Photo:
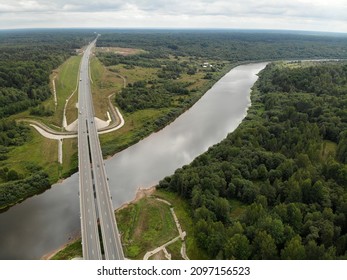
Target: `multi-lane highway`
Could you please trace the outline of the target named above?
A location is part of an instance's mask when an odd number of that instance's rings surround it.
[[[124,259],[121,243],[116,223],[109,189],[108,180],[105,169],[96,126],[94,120],[94,111],[90,86],[89,67],[89,61],[92,49],[95,44],[96,39],[85,49],[81,63],[78,96],[78,108],[79,112],[78,123],[78,143],[79,165],[79,182],[81,221],[82,246],[84,259],[102,259],[101,246],[103,246],[104,252],[104,259]],[[98,227],[98,220],[100,225],[101,236],[99,236]],[[102,239],[102,245],[99,243]]]

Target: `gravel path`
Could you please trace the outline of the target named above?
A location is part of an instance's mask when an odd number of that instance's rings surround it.
[[[182,230],[181,226],[177,217],[174,211],[174,207],[171,207],[170,210],[175,222],[177,229],[180,235],[176,237],[163,245],[158,247],[151,251],[147,252],[143,258],[143,260],[147,260],[152,256],[163,250],[164,254],[167,259],[171,259],[171,256],[166,249],[166,247],[173,243],[174,243],[180,239],[181,239],[182,242],[181,253],[182,258],[186,260],[190,260],[189,259],[186,253],[186,246],[185,242],[186,232]],[[157,200],[169,205],[171,206],[173,205],[169,202],[165,200],[158,198],[157,199]]]

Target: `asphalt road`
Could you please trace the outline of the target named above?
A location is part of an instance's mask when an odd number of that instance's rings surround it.
[[[83,259],[102,259],[97,223],[97,219],[99,220],[105,259],[114,260],[124,259],[123,253],[118,230],[115,219],[114,212],[109,189],[108,180],[105,169],[99,140],[97,130],[94,119],[94,111],[91,93],[89,73],[89,59],[91,54],[91,50],[95,44],[96,39],[85,49],[80,68],[79,95],[78,139],[79,169],[80,182],[79,184],[80,192],[81,226],[83,255]]]

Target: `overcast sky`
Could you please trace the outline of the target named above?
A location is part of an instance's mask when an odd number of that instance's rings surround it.
[[[120,28],[124,27],[185,28],[217,28],[248,29],[276,29],[299,30],[342,32],[347,33],[347,0],[127,0],[19,0],[0,0],[0,29],[28,28],[75,27],[111,27]]]

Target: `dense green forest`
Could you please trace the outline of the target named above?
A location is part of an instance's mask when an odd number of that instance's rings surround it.
[[[87,44],[92,37],[80,32],[56,32],[43,31],[21,32],[17,31],[12,33],[4,32],[0,32],[0,118],[6,117],[25,110],[31,107],[39,104],[51,96],[49,85],[49,76],[51,72],[66,60],[70,56],[76,54],[76,50]]]
[[[347,253],[347,97],[347,63],[310,63],[283,63],[269,64],[261,74],[252,93],[252,106],[242,124],[222,142],[210,148],[209,151],[195,159],[191,164],[177,170],[174,175],[161,181],[159,187],[175,192],[189,201],[192,207],[191,212],[195,225],[195,236],[200,247],[205,250],[209,258],[238,259],[347,259]]]
[[[137,57],[151,56],[160,57],[169,55],[199,57],[231,61],[249,61],[286,59],[325,58],[345,58],[347,54],[347,36],[337,36],[315,33],[317,34],[300,34],[280,32],[252,31],[214,30],[207,31],[199,30],[178,30],[174,31],[162,30],[120,30],[111,32],[102,31],[102,36],[98,39],[97,46],[104,47],[112,46],[141,48],[149,52],[149,54],[141,54]],[[109,59],[116,56],[108,53]]]
[[[8,158],[8,154],[12,148],[22,145],[31,138],[31,133],[29,128],[23,124],[19,124],[12,119],[6,118],[18,113],[31,108],[31,114],[53,113],[42,110],[42,106],[35,107],[52,95],[49,86],[49,76],[51,72],[72,55],[76,55],[76,50],[84,46],[95,36],[92,32],[81,31],[35,30],[31,31],[0,31],[0,119],[0,209],[32,195],[36,194],[50,187],[49,177],[40,166],[28,165],[24,174],[20,174],[5,163]]]

